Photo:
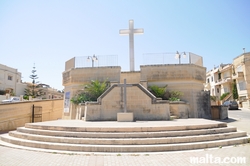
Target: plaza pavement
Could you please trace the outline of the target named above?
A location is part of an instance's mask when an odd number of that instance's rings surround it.
[[[160,153],[140,153],[128,154],[110,153],[104,154],[92,153],[80,153],[76,154],[68,152],[63,153],[55,152],[42,152],[38,150],[34,150],[28,149],[26,150],[18,149],[18,146],[13,148],[8,147],[4,146],[0,146],[0,166],[44,166],[42,165],[51,166],[71,166],[115,166],[119,165],[123,166],[127,165],[144,166],[157,166],[166,165],[175,166],[198,165],[206,166],[223,165],[232,166],[239,165],[250,166],[250,144],[244,144],[242,145],[227,147],[221,147],[209,149],[205,149],[188,151],[168,152]],[[222,164],[212,163],[209,161],[216,162],[215,158],[223,159],[226,157],[232,158],[239,157],[245,157],[246,163],[243,164],[231,163]],[[228,120],[230,126],[236,125],[239,130],[242,128],[249,130],[250,129],[245,127],[250,125],[248,121],[241,121],[237,120],[232,122],[233,117]],[[212,160],[206,160],[205,163],[194,164],[190,163],[190,157],[196,157],[205,158],[208,156],[212,157]],[[250,133],[250,131],[246,132]]]

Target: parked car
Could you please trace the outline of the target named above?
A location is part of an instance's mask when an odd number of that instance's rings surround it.
[[[235,101],[225,101],[223,104],[223,106],[228,106],[228,109],[231,110],[238,110],[238,103]]]
[[[19,102],[20,100],[20,98],[18,97],[11,97],[10,99],[2,100],[2,103],[6,103]]]

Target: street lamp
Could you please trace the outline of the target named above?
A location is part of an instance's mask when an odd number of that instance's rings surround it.
[[[94,67],[94,61],[98,61],[98,60],[97,56],[93,55],[92,57],[90,56],[88,56],[87,60],[89,61],[91,58],[92,62],[92,67]]]
[[[185,52],[179,53],[177,50],[175,58],[177,58],[175,59],[179,58],[179,64],[181,64],[181,56],[183,53],[183,58],[186,58],[186,53]]]

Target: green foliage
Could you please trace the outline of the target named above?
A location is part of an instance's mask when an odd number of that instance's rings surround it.
[[[33,96],[31,97],[36,98],[37,96],[41,96],[45,94],[45,93],[42,87],[41,88],[39,84],[37,85],[33,84],[35,85],[31,84],[33,85],[28,85],[26,89],[24,91],[24,95],[27,96]]]
[[[164,98],[165,92],[166,94],[166,89],[167,85],[166,85],[163,87],[159,87],[155,85],[151,85],[153,86],[149,86],[149,91],[157,97],[160,98]]]
[[[0,90],[0,95],[5,95],[6,93],[6,91],[4,90]]]
[[[216,102],[217,98],[217,96],[210,96],[210,99],[215,102]]]
[[[223,100],[226,96],[230,94],[228,91],[227,93],[225,93],[220,96],[220,100]]]
[[[239,95],[238,97],[238,93],[237,88],[236,81],[235,79],[234,81],[232,89],[233,97],[234,101],[236,99],[238,99]]]
[[[107,81],[102,82],[95,80],[96,81],[91,81],[91,83],[86,85],[85,84],[84,91],[78,94],[72,98],[71,97],[71,102],[75,104],[83,103],[87,101],[97,101],[97,99],[100,95],[104,93],[107,88],[109,87],[109,83],[105,82]]]
[[[170,96],[169,100],[172,101],[180,101],[180,97],[184,94],[182,92],[178,91],[171,91],[170,94]]]
[[[78,105],[79,103],[83,103],[87,101],[91,101],[89,95],[88,94],[83,92],[83,93],[78,94],[72,98],[71,97],[71,102]]]
[[[93,79],[90,84],[85,85],[84,91],[86,91],[86,92],[89,96],[91,100],[92,101],[96,101],[99,96],[106,90],[109,85],[108,84],[106,81],[102,82],[101,82],[97,80],[93,81]]]
[[[24,94],[23,99],[28,100],[29,100],[29,96],[25,95]]]

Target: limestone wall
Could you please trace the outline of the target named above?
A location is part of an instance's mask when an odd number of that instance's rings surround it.
[[[167,90],[170,91],[179,91],[183,93],[183,96],[181,96],[181,100],[190,103],[190,110],[189,117],[194,118],[198,118],[200,113],[198,112],[200,111],[204,111],[199,108],[202,108],[204,103],[201,103],[199,99],[200,98],[200,94],[203,90],[204,88],[203,83],[205,83],[206,75],[206,68],[192,64],[184,64],[172,65],[167,64],[169,65],[155,65],[141,66],[141,80],[147,80],[148,82],[148,86],[152,85],[163,86],[167,85]]]
[[[122,72],[121,75],[120,82],[123,83],[124,81],[125,78],[127,82],[127,83],[134,84],[138,84],[140,82],[140,78],[141,74],[140,71],[136,71],[138,72]]]
[[[65,92],[70,92],[70,99],[83,88],[83,84],[89,83],[92,80],[100,80],[98,81],[108,80],[112,82],[112,86],[118,83],[123,83],[124,79],[127,79],[127,84],[136,84],[140,83],[146,88],[151,85],[163,86],[168,85],[167,88],[170,91],[180,91],[184,94],[181,96],[181,100],[189,103],[190,107],[189,117],[193,118],[197,118],[207,114],[210,111],[207,106],[205,100],[204,102],[200,99],[205,99],[203,95],[201,94],[204,88],[203,83],[205,83],[206,77],[206,68],[204,67],[193,64],[167,64],[165,65],[153,65],[141,66],[141,70],[137,72],[121,72],[121,67],[102,67],[76,68],[68,70],[63,73],[63,84],[65,87]],[[116,100],[121,94],[120,90],[117,94],[112,92],[108,103],[110,108],[109,112],[111,112],[113,116],[115,112],[122,110],[121,104]],[[68,119],[74,119],[76,116],[76,106],[70,103],[70,113],[64,113],[63,118]],[[113,117],[105,114],[100,116],[111,119],[116,119],[116,115]],[[133,103],[138,102],[142,102],[137,99],[133,99]],[[131,105],[131,110],[133,110],[133,105]],[[105,104],[105,98],[102,102]],[[204,105],[207,108],[203,109]],[[114,103],[110,102],[114,100]],[[131,99],[131,96],[128,98]],[[105,110],[107,110],[105,106]]]
[[[92,80],[106,81],[105,80],[120,82],[120,76],[121,68],[116,66],[113,67],[96,67],[78,68],[74,68],[63,72],[63,85],[66,86],[72,84],[83,84],[88,83]]]
[[[169,103],[165,102],[157,102],[155,97],[151,94],[146,92],[147,90],[140,85],[133,85],[134,86],[127,88],[127,96],[129,96],[127,99],[127,112],[134,112],[134,120],[169,120],[170,115],[169,110]],[[121,88],[115,85],[113,85],[107,93],[102,95],[100,99],[99,97],[98,103],[86,103],[87,107],[85,109],[85,120],[117,120],[117,112],[123,112],[123,101],[122,94],[123,92]]]
[[[0,132],[5,131],[15,130],[18,127],[24,126],[26,122],[27,123],[31,122],[32,113],[32,109],[33,105],[42,107],[42,121],[47,121],[61,119],[62,117],[63,104],[63,100],[61,99],[58,99],[54,100],[48,100],[34,101],[20,102],[8,104],[0,104]]]
[[[170,113],[175,116],[177,116],[177,118],[184,119],[189,118],[190,106],[189,104],[181,101],[180,102],[178,101],[176,102],[170,102]]]
[[[65,71],[69,70],[70,69],[75,68],[75,57],[65,62]]]

